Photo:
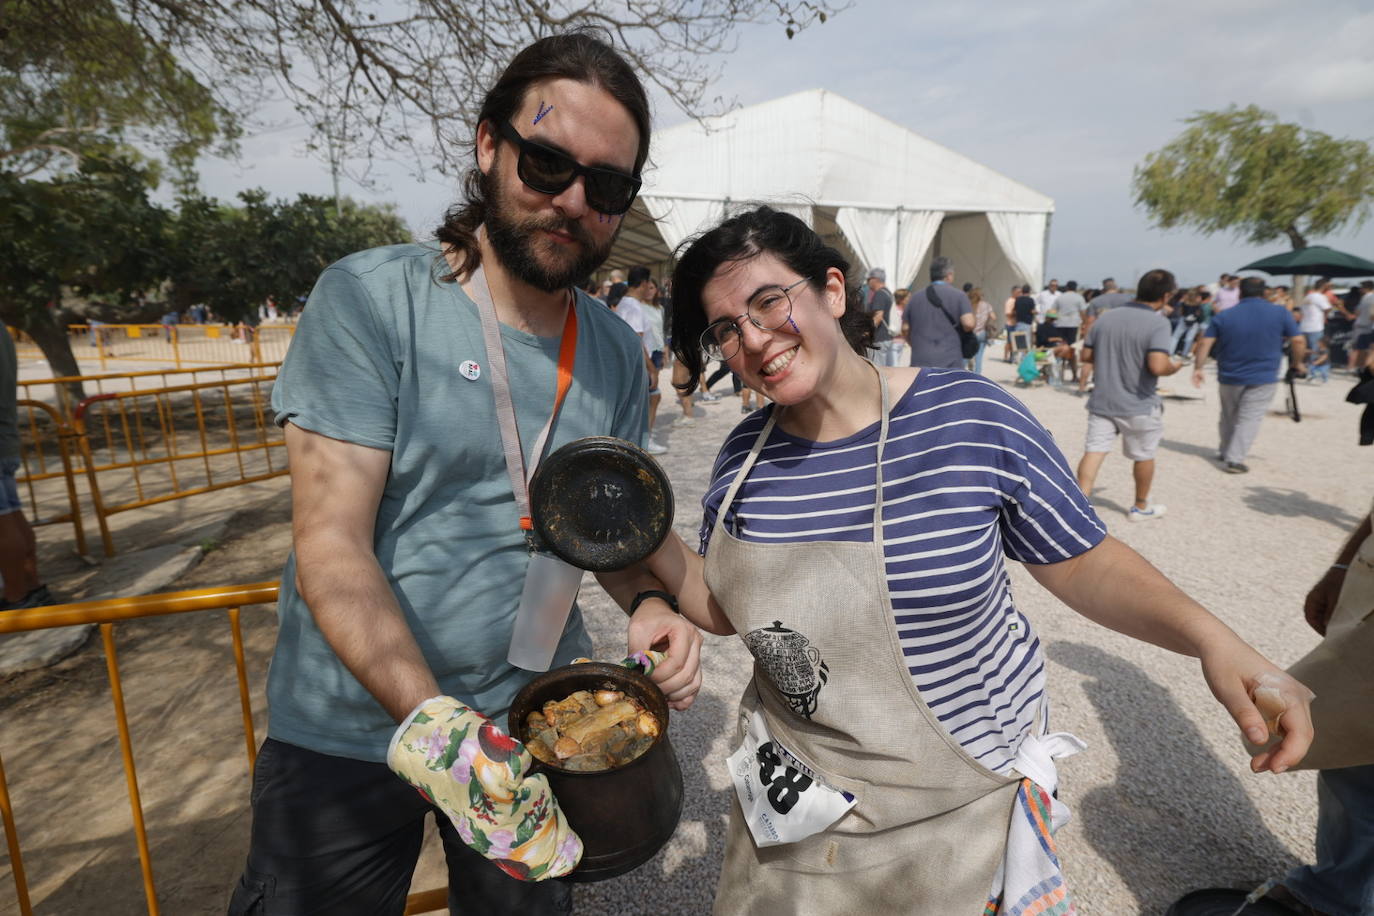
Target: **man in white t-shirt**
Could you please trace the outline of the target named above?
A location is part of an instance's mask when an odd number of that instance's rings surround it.
[[[1239,288],[1240,280],[1238,276],[1227,274],[1222,274],[1221,282],[1214,295],[1214,301],[1213,312],[1218,313],[1224,311],[1234,306],[1239,302],[1241,297]]]
[[[1326,314],[1333,307],[1327,294],[1332,285],[1330,279],[1322,278],[1308,291],[1301,304],[1301,317],[1299,329],[1306,341],[1309,361],[1315,360],[1319,340],[1323,337],[1326,323]]]
[[[1048,333],[1053,323],[1049,317],[1054,314],[1055,305],[1060,291],[1058,279],[1051,279],[1046,288],[1035,296],[1036,308],[1036,345],[1041,346],[1046,345]]]
[[[644,347],[646,371],[649,377],[649,413],[646,449],[650,454],[662,454],[668,449],[654,438],[653,427],[661,397],[658,387],[658,372],[652,360],[650,345],[658,341],[661,348],[662,326],[660,317],[657,334],[652,331],[650,313],[642,306],[641,299],[649,296],[654,283],[647,267],[636,266],[629,269],[627,279],[628,288],[613,310],[638,334]]]

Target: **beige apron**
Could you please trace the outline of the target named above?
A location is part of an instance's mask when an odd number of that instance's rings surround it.
[[[777,420],[776,407],[721,503],[705,560],[705,581],[755,658],[754,676],[741,701],[740,734],[752,709],[760,708],[772,736],[830,785],[856,796],[856,805],[830,828],[796,843],[758,848],[743,821],[738,799],[733,802],[725,860],[713,911],[718,916],[768,916],[772,914],[982,914],[1003,857],[1018,779],[993,773],[970,757],[942,727],[915,687],[902,654],[887,585],[882,528],[882,456],[887,442],[889,402],[886,380],[880,372],[882,396],[873,543],[754,543],[733,537],[722,522]]]
[[[1374,536],[1365,539],[1350,563],[1323,641],[1287,671],[1315,693],[1311,708],[1315,732],[1314,743],[1297,769],[1330,769],[1374,763],[1374,670],[1369,661],[1374,658]]]

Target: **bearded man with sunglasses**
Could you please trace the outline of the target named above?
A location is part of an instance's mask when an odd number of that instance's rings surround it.
[[[647,397],[641,344],[627,325],[572,285],[604,262],[636,193],[649,145],[649,109],[641,82],[617,52],[591,34],[573,33],[539,40],[517,55],[485,97],[475,135],[475,166],[464,178],[464,201],[449,211],[433,245],[393,246],[350,255],[320,275],[272,395],[276,419],[284,426],[292,476],[294,550],[282,575],[278,639],[269,677],[270,726],[254,770],[252,839],[245,870],[231,900],[230,913],[401,914],[429,815],[434,812],[448,862],[450,908],[455,912],[570,913],[571,889],[558,879],[573,868],[582,849],[540,776],[524,777],[530,761],[522,746],[497,730],[516,691],[535,676],[506,662],[515,614],[531,562],[523,527],[528,518],[526,475],[543,454],[582,436],[609,435],[643,443]],[[650,674],[676,709],[689,707],[699,687],[700,632],[674,611],[658,580],[639,567],[597,578],[628,614],[627,649],[666,648],[667,656]],[[556,667],[593,651],[575,604],[552,662]]]

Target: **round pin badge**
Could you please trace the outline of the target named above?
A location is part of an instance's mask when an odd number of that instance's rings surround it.
[[[481,369],[477,362],[471,360],[467,360],[462,363],[459,368],[460,373],[466,378],[471,381],[475,381],[479,379],[481,374]]]

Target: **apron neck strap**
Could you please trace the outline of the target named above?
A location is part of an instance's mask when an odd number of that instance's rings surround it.
[[[553,425],[571,385],[577,343],[577,321],[575,296],[569,291],[559,355],[555,401],[548,420],[540,432],[530,453],[531,461],[527,472],[510,387],[499,323],[493,299],[482,267],[478,266],[469,277],[465,289],[477,305],[491,378],[491,384],[504,457],[519,513],[521,530],[531,531],[533,527],[528,487],[535,469],[542,458]]]

